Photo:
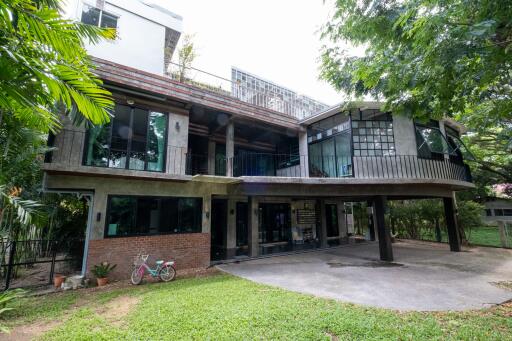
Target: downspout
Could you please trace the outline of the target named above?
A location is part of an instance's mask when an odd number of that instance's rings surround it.
[[[94,194],[89,194],[83,197],[87,200],[87,202],[89,207],[88,212],[88,216],[86,230],[86,236],[84,245],[84,249],[81,275],[85,277],[87,270],[87,263],[89,243],[90,238],[92,229],[93,214],[94,206]]]

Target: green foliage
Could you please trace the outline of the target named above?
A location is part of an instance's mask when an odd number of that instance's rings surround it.
[[[195,48],[192,35],[185,35],[183,39],[182,45],[178,52],[178,80],[183,83],[186,80],[188,71],[197,56],[196,48]]]
[[[13,310],[12,304],[18,299],[23,296],[25,292],[23,290],[19,289],[15,289],[13,290],[8,290],[0,293],[0,317],[4,316],[6,312]],[[3,332],[8,332],[8,328],[0,324],[0,333]]]
[[[322,55],[321,77],[330,82],[336,89],[344,91],[354,99],[369,97],[385,99],[385,109],[422,120],[447,116],[455,118],[477,133],[469,144],[479,163],[475,167],[494,174],[494,181],[510,181],[512,166],[511,154],[512,148],[512,73],[512,6],[506,1],[470,0],[443,1],[439,0],[393,0],[389,1],[369,0],[336,0],[333,18],[324,26],[322,36],[326,42]],[[344,46],[346,42],[363,50],[361,55],[350,54]]]
[[[31,127],[37,126],[41,131],[55,130],[60,126],[58,113],[73,111],[80,116],[78,120],[85,118],[95,124],[107,123],[109,119],[108,111],[113,105],[109,92],[101,88],[101,82],[91,71],[93,65],[83,47],[83,41],[97,42],[101,38],[114,39],[115,31],[91,26],[63,19],[59,12],[59,2],[50,0],[14,0],[0,3],[0,115],[14,115],[21,120],[30,122]]]
[[[98,265],[94,265],[93,269],[91,271],[96,278],[106,278],[110,272],[114,270],[116,268],[117,264],[111,265],[107,262],[104,262]]]

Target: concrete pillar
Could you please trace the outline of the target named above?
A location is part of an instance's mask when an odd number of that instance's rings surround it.
[[[439,129],[443,136],[446,138],[447,135],[446,134],[445,126],[444,121],[440,120],[439,123]],[[449,159],[449,155],[448,154],[444,154],[444,158],[447,159]]]
[[[259,252],[259,202],[257,197],[251,197],[251,195],[248,199],[248,237],[249,257],[253,257],[258,256]]]
[[[216,142],[209,139],[208,144],[208,174],[211,175],[215,175],[216,161]]]
[[[383,261],[393,261],[393,255],[391,239],[389,228],[386,226],[385,222],[386,196],[377,196],[374,200],[374,211],[376,218],[377,230],[379,238],[379,243],[380,259]]]
[[[226,238],[225,244],[226,246],[226,254],[227,260],[236,256],[236,199],[228,199],[227,225]]]
[[[186,173],[188,146],[189,117],[186,115],[173,113],[171,112],[168,117],[168,141],[166,173],[172,174],[183,175]]]
[[[377,240],[375,231],[377,223],[376,221],[375,206],[373,202],[371,201],[367,201],[367,217],[368,227],[370,239],[371,241],[375,241]]]
[[[509,248],[511,246],[508,241],[506,228],[505,221],[501,220],[498,220],[497,222],[500,236],[501,246],[505,248]]]
[[[211,233],[211,195],[204,195],[203,198],[203,205],[202,224],[202,233]]]
[[[445,219],[447,227],[449,243],[450,245],[450,251],[457,252],[461,251],[461,243],[457,223],[456,209],[455,205],[455,201],[453,197],[445,197],[443,199],[445,215]]]
[[[299,132],[299,144],[300,166],[300,176],[303,177],[309,177],[309,167],[308,148],[307,131],[303,131],[305,132]]]
[[[231,177],[233,176],[233,168],[234,146],[234,122],[230,120],[226,127],[226,163],[227,161],[226,170],[226,176]]]
[[[348,235],[348,231],[346,222],[346,218],[344,208],[344,202],[340,200],[339,199],[336,203],[337,207],[338,224],[339,236],[341,238],[346,238]]]
[[[328,246],[327,234],[326,213],[325,204],[325,200],[319,200],[318,202],[320,206],[320,237],[319,235],[320,241],[320,246],[324,248]]]

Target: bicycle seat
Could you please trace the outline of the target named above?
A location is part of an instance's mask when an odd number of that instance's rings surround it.
[[[165,262],[163,260],[159,260],[155,262],[157,265],[161,265]]]

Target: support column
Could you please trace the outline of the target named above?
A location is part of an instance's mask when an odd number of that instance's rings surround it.
[[[258,256],[259,252],[259,202],[257,197],[251,197],[251,195],[248,199],[248,237],[249,257],[254,257]]]
[[[203,205],[202,224],[202,233],[211,233],[211,195],[204,195],[203,198]]]
[[[380,259],[383,261],[393,261],[393,253],[392,248],[391,237],[389,229],[385,223],[386,196],[377,196],[374,200],[374,213],[376,217],[376,226],[378,234],[380,255]]]
[[[320,206],[320,237],[320,246],[325,249],[328,245],[327,234],[326,213],[325,204],[325,199],[324,201],[323,199],[318,201],[318,202]]]
[[[167,157],[166,173],[183,175],[186,174],[188,147],[189,116],[187,115],[173,113],[169,113],[168,120],[168,138]]]
[[[367,222],[370,239],[371,241],[375,241],[379,239],[376,236],[375,230],[377,224],[376,220],[375,205],[372,201],[367,201],[367,211],[366,209],[367,217]]]
[[[226,238],[226,255],[227,259],[235,258],[236,254],[236,199],[228,199],[227,225]]]
[[[455,201],[453,197],[445,197],[443,199],[445,215],[445,219],[447,227],[449,243],[450,245],[450,251],[457,252],[461,251],[461,243],[457,223],[456,209],[455,205]]]
[[[303,177],[309,177],[309,165],[308,150],[307,131],[303,131],[305,132],[299,132],[299,144],[300,166],[300,176]]]
[[[344,202],[340,200],[339,199],[336,203],[337,207],[338,225],[339,237],[342,238],[346,238],[348,235],[345,212],[344,207]]]
[[[226,170],[226,176],[231,177],[233,176],[233,168],[234,146],[234,123],[231,119],[227,124],[226,129],[226,163],[227,161]]]
[[[215,175],[216,161],[216,142],[209,139],[208,144],[208,174],[211,175]]]

